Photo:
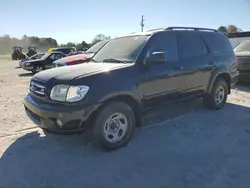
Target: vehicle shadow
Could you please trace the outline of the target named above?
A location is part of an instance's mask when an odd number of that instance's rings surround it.
[[[245,92],[250,92],[250,83],[248,82],[239,82],[241,83],[237,83],[237,85],[233,86],[233,89]]]
[[[10,188],[23,187],[28,188],[39,187],[54,188],[83,187],[96,188],[101,187],[114,188],[141,187],[145,188],[170,187],[176,188],[183,187],[204,187],[225,188],[246,187],[250,185],[250,135],[249,133],[250,109],[243,106],[232,104],[227,104],[224,109],[217,111],[212,111],[202,108],[201,104],[195,103],[192,112],[184,116],[158,123],[153,126],[148,126],[137,129],[132,142],[127,146],[112,152],[104,152],[95,148],[84,139],[85,134],[71,135],[70,136],[50,134],[43,135],[35,131],[22,136],[13,142],[4,152],[0,160],[0,188]]]
[[[20,77],[30,77],[34,75],[34,73],[23,73],[21,74],[17,75]]]

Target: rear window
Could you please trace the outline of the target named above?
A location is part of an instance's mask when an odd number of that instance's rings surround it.
[[[209,47],[209,48],[212,52],[221,53],[229,53],[233,52],[233,49],[231,44],[227,36],[221,33],[212,33],[206,32],[202,33],[201,31],[201,35]]]

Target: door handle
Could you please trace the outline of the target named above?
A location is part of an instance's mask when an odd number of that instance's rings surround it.
[[[184,69],[183,66],[179,66],[175,67],[175,70],[183,70]]]

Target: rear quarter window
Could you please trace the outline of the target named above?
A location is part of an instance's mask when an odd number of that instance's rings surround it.
[[[201,33],[201,37],[202,36],[204,40],[207,44],[211,52],[220,53],[231,53],[233,52],[233,48],[227,36],[222,33],[212,33],[206,32],[208,33],[203,32],[205,33]]]

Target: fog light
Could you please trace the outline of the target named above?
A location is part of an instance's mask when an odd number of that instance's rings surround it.
[[[59,119],[56,120],[57,125],[61,127],[61,129],[63,124],[62,121]]]

